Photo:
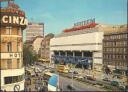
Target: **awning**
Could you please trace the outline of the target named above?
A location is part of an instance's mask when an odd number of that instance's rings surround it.
[[[48,82],[48,84],[50,84],[52,86],[57,87],[58,80],[58,76],[57,75],[53,75],[52,78],[51,76]]]

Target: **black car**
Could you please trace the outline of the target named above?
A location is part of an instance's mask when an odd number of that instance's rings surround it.
[[[119,86],[119,82],[115,81],[111,81],[111,85],[114,86]]]
[[[55,73],[55,71],[53,70],[49,71],[52,73]]]
[[[73,74],[78,74],[78,72],[76,71],[74,71]]]
[[[75,90],[75,88],[70,85],[67,85],[67,88],[70,90]]]

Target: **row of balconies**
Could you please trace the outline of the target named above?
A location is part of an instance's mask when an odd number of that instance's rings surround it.
[[[1,43],[6,42],[16,41],[21,42],[22,40],[22,36],[18,35],[1,35]]]

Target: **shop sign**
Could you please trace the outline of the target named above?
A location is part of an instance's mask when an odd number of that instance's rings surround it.
[[[2,15],[1,22],[1,23],[8,24],[12,24],[19,25],[23,26],[28,25],[28,22],[26,18],[24,17],[18,16],[14,16],[4,15],[3,17]]]
[[[9,53],[9,57],[12,58],[20,58],[21,57],[21,53]]]
[[[1,59],[13,59],[16,58],[14,59],[21,58],[22,57],[22,53],[0,53]]]

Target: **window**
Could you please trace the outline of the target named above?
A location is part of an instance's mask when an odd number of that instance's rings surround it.
[[[7,52],[11,52],[12,50],[12,44],[13,43],[9,42],[7,44]]]
[[[124,46],[128,46],[127,45],[126,43],[128,42],[124,41]]]
[[[22,31],[21,28],[19,28],[18,33],[18,35],[22,35]]]
[[[113,59],[115,59],[115,55],[113,55]]]
[[[13,76],[5,77],[4,80],[5,84],[9,84],[19,82],[23,80],[24,80],[24,75],[21,75],[17,76]]]
[[[11,35],[12,29],[12,27],[6,27],[6,33],[7,35]]]
[[[17,68],[20,68],[20,59],[17,59]]]
[[[12,82],[12,77],[7,77],[3,78],[5,79],[5,84],[11,84]]]
[[[124,55],[124,59],[127,59],[127,57],[128,56]]]
[[[10,59],[8,60],[7,61],[7,69],[12,69],[12,60]]]
[[[21,43],[17,43],[17,51],[21,52],[21,47],[22,49],[21,44]]]
[[[13,76],[12,79],[12,83],[18,82],[18,76]]]

